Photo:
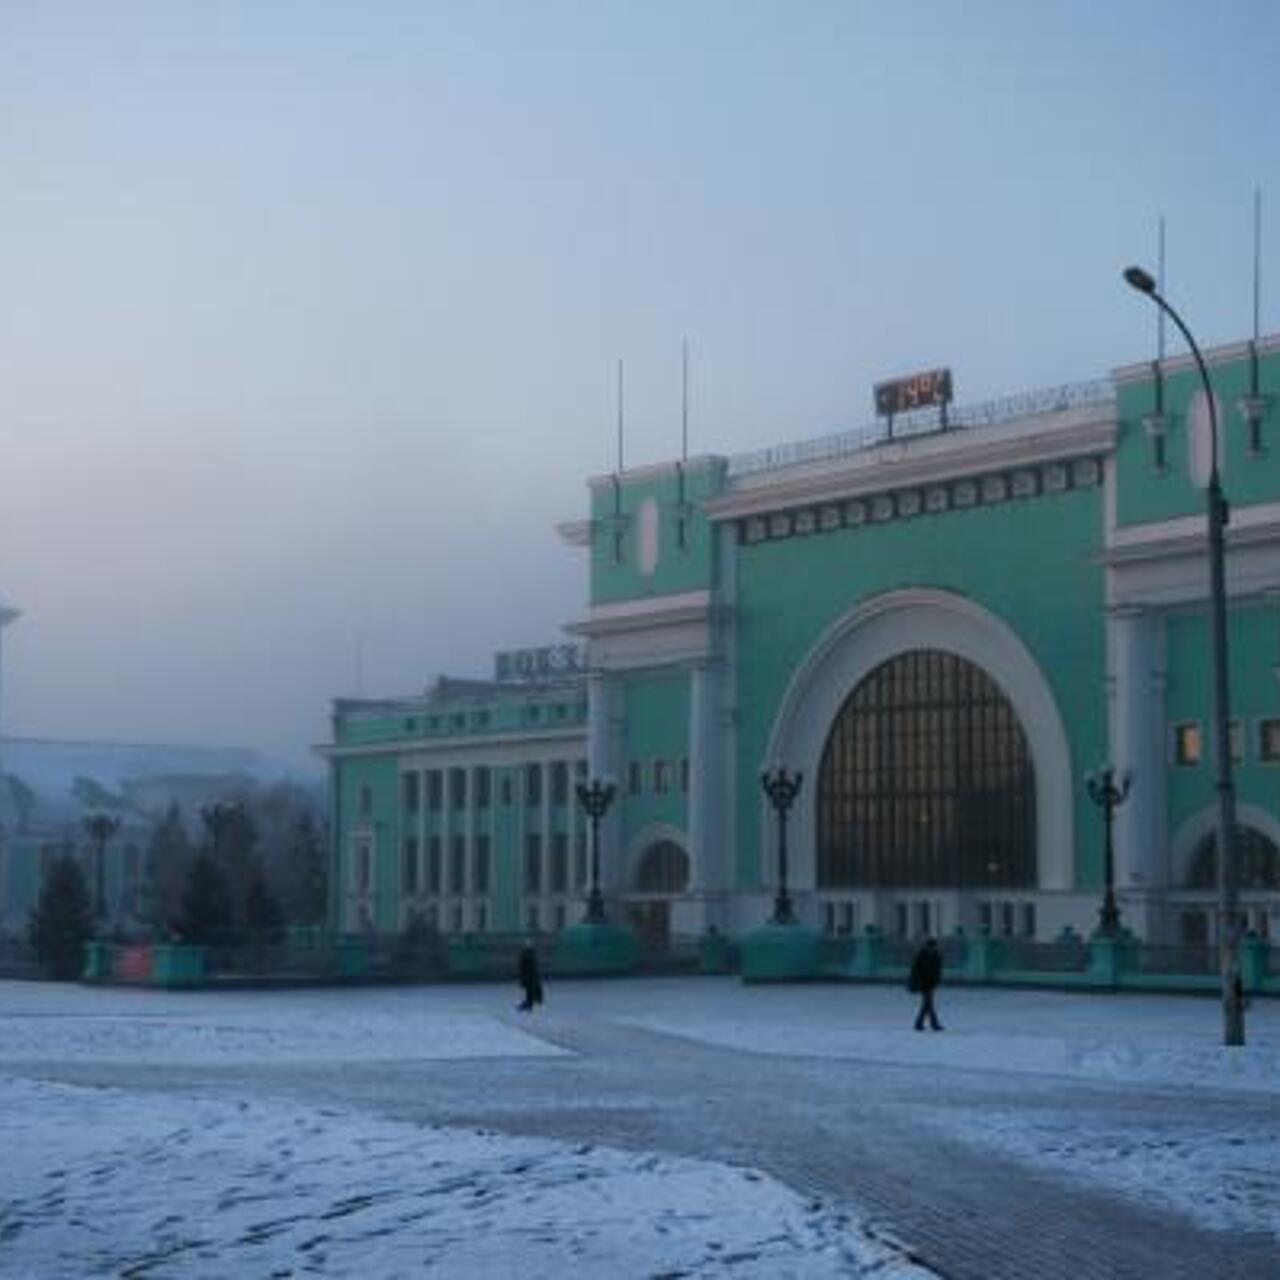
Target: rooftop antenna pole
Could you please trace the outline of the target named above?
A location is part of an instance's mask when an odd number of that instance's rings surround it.
[[[614,505],[612,524],[613,538],[613,560],[615,564],[621,564],[623,555],[623,526],[621,488],[621,478],[624,462],[623,438],[624,430],[624,380],[623,361],[620,357],[617,361],[616,389],[617,467],[612,478]]]
[[[1249,345],[1249,358],[1250,370],[1248,394],[1240,400],[1239,407],[1248,425],[1249,433],[1249,451],[1252,456],[1260,456],[1263,452],[1261,430],[1266,404],[1260,393],[1258,344],[1260,332],[1261,260],[1261,215],[1262,193],[1259,185],[1254,189],[1253,264],[1253,322],[1252,339]]]
[[[688,454],[688,343],[687,338],[682,343],[682,448],[681,461],[686,463]]]
[[[1158,289],[1163,297],[1165,291],[1166,280],[1165,271],[1165,220],[1164,215],[1160,213],[1158,221]],[[1158,361],[1162,366],[1165,356],[1166,345],[1165,338],[1165,327],[1166,323],[1164,311],[1157,307],[1158,327],[1158,344],[1157,357]]]
[[[623,361],[620,357],[617,362],[617,470],[620,475],[624,468],[624,454],[623,450],[624,428],[624,372]]]
[[[1262,193],[1260,187],[1255,187],[1254,196],[1254,260],[1253,283],[1253,340],[1256,347],[1260,335],[1261,246],[1261,221]]]

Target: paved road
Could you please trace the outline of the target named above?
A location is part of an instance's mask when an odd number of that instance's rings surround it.
[[[362,1107],[389,1116],[753,1164],[809,1196],[848,1204],[878,1232],[907,1246],[914,1258],[953,1280],[1272,1280],[1280,1277],[1280,1247],[1274,1237],[1209,1231],[1181,1217],[1032,1171],[995,1153],[941,1137],[922,1112],[950,1108],[1070,1112],[1087,1125],[1136,1120],[1174,1134],[1181,1126],[1239,1128],[1240,1121],[1275,1126],[1274,1097],[1201,1096],[1112,1085],[1102,1088],[1064,1079],[948,1071],[944,1096],[931,1069],[775,1055],[748,1055],[610,1021],[609,996],[599,984],[582,999],[563,999],[530,1021],[512,1012],[501,1017],[573,1053],[566,1057],[313,1066],[152,1069],[66,1066],[55,1073],[61,1077],[170,1090],[257,1092]]]

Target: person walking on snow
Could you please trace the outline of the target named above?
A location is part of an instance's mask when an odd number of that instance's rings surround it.
[[[942,956],[935,939],[930,936],[917,952],[913,960],[908,981],[908,990],[920,996],[920,1007],[914,1024],[915,1030],[922,1031],[927,1018],[933,1031],[942,1030],[934,1005],[934,992],[941,981],[943,964]]]
[[[544,998],[537,954],[532,940],[526,940],[519,954],[518,967],[518,979],[524,993],[524,1001],[516,1007],[520,1011],[531,1012],[534,1006],[542,1003]]]

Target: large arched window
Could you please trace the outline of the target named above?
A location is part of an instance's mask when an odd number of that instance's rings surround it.
[[[1235,845],[1238,888],[1245,890],[1280,890],[1280,850],[1266,835],[1249,826],[1237,825]],[[1189,889],[1209,889],[1217,887],[1216,831],[1210,831],[1200,840],[1195,849],[1185,887]]]
[[[689,860],[683,849],[673,841],[664,839],[655,842],[646,849],[637,869],[635,879],[635,890],[640,893],[669,894],[679,894],[685,892],[689,876]]]
[[[915,649],[896,656],[872,671],[849,696],[832,726],[823,753],[818,782],[817,880],[820,888],[895,887],[1034,887],[1036,880],[1035,775],[1024,732],[1008,699],[983,669],[951,653]]]

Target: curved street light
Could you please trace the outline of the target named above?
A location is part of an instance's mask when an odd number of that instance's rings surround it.
[[[1235,841],[1235,799],[1230,740],[1224,530],[1229,518],[1227,504],[1222,493],[1218,462],[1218,426],[1216,404],[1205,363],[1192,334],[1174,308],[1160,295],[1153,277],[1139,266],[1129,266],[1123,273],[1125,281],[1137,291],[1146,295],[1174,322],[1191,349],[1205,393],[1211,426],[1211,458],[1207,490],[1208,553],[1210,578],[1211,638],[1214,739],[1216,752],[1218,928],[1219,954],[1222,990],[1224,1045],[1241,1047],[1245,1042],[1243,1001],[1237,937],[1237,887]]]

